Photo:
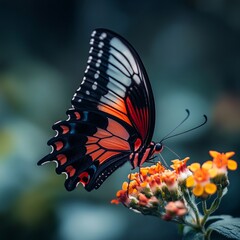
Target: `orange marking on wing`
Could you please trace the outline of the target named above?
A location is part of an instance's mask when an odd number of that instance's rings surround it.
[[[67,158],[66,155],[62,154],[60,154],[56,156],[57,160],[61,163],[59,164],[62,165],[66,163],[67,162]]]
[[[127,131],[122,125],[115,121],[111,119],[108,119],[108,125],[107,130],[112,133],[112,134],[120,137],[126,140],[128,140],[129,136],[129,133]]]
[[[69,132],[69,127],[64,125],[59,126],[62,128],[62,134],[65,134]]]
[[[96,160],[97,160],[97,158],[106,150],[100,149],[90,154],[91,157],[93,161]]]
[[[99,139],[91,136],[86,137],[89,139],[87,140],[86,144],[89,144],[96,143],[98,140]]]
[[[99,149],[99,146],[96,144],[90,144],[92,145],[87,145],[86,148],[87,152],[86,150],[86,154],[89,154]]]
[[[109,114],[114,116],[120,119],[121,119],[127,123],[132,126],[132,125],[128,117],[126,117],[128,116],[120,112],[112,107],[111,107],[104,105],[100,105],[98,106],[99,110],[100,110],[104,112],[109,113]]]
[[[63,142],[62,141],[58,141],[54,143],[56,147],[57,152],[58,151],[62,149],[63,147]]]
[[[127,114],[127,112],[125,104],[123,100],[124,99],[118,98],[118,100],[114,103],[111,104],[111,105],[113,108],[118,110],[124,113],[125,114]]]
[[[142,143],[141,139],[139,138],[137,138],[134,144],[134,151],[137,151],[140,147]]]
[[[80,113],[78,112],[74,112],[75,115],[77,120],[79,120],[81,117]]]
[[[101,163],[102,163],[111,157],[112,157],[119,154],[119,152],[106,151],[103,155],[101,155],[98,159],[101,165]]]
[[[98,128],[97,131],[93,136],[99,138],[103,138],[112,136],[110,133],[102,129]]]
[[[65,171],[66,169],[66,171],[69,175],[71,177],[75,174],[76,170],[77,169],[75,169],[71,166],[67,166],[69,167],[66,167]]]
[[[122,139],[115,136],[112,137],[103,139],[102,138],[99,142],[99,143],[103,148],[115,150],[125,151],[130,150],[130,146],[128,142]]]

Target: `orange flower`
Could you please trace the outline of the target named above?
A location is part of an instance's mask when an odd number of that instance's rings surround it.
[[[192,163],[189,168],[193,173],[193,175],[188,177],[186,181],[186,185],[188,188],[192,188],[193,186],[193,190],[192,191],[195,196],[202,197],[207,197],[208,195],[212,195],[216,192],[217,188],[217,186],[213,183],[210,180],[216,176],[216,171],[212,171],[212,170],[207,168],[205,164],[201,167],[199,163]]]
[[[176,178],[177,180],[177,175],[174,171],[166,170],[162,173],[161,177],[162,179],[162,180],[167,186],[167,187],[171,188],[171,189],[176,187],[177,183]]]
[[[209,153],[213,158],[213,166],[217,168],[219,173],[226,173],[227,171],[227,169],[232,170],[236,170],[237,168],[237,162],[231,159],[228,158],[230,158],[234,155],[236,154],[233,152],[220,153],[216,151],[209,151]]]
[[[188,169],[187,164],[187,163],[190,158],[188,157],[187,157],[182,160],[177,159],[173,160],[172,161],[173,164],[171,166],[175,171],[176,172],[179,184],[180,184],[186,180],[186,178],[190,176],[191,175],[192,175],[191,171]]]

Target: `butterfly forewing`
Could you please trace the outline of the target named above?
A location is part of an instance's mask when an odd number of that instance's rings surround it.
[[[138,55],[131,45],[124,39],[120,36],[106,29],[97,29],[91,34],[89,56],[83,80],[73,97],[72,102],[72,109],[68,110],[69,119],[65,121],[61,121],[55,124],[52,128],[59,133],[47,143],[53,147],[52,153],[51,153],[38,162],[41,164],[50,161],[57,161],[56,173],[67,173],[65,185],[68,190],[72,190],[81,182],[84,186],[86,190],[90,191],[94,188],[98,188],[111,173],[130,159],[131,154],[134,150],[134,144],[137,139],[141,146],[146,146],[150,143],[153,133],[155,117],[155,113],[154,102],[151,87],[144,67]]]

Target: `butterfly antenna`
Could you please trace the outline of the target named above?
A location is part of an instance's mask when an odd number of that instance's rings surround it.
[[[164,148],[166,148],[172,153],[179,159],[181,159],[181,157],[174,151],[169,147],[165,145],[164,144]]]
[[[163,138],[160,142],[162,142],[166,139],[168,139],[171,134],[179,127],[188,119],[190,115],[190,111],[187,109],[186,108],[187,115],[178,125],[165,136]]]
[[[164,140],[174,137],[184,134],[188,132],[190,132],[199,128],[206,124],[208,120],[206,115],[203,115],[204,119],[203,123],[201,123],[201,124],[197,126],[182,132],[169,136],[169,133],[166,137],[165,136],[161,142]],[[180,123],[177,127],[181,125]],[[173,132],[172,130],[171,132]]]
[[[169,166],[162,155],[161,154],[160,152],[158,155],[159,159],[163,164],[166,168],[169,168]]]

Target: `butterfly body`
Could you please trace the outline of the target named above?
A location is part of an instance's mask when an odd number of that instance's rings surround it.
[[[127,162],[130,162],[133,168],[139,167],[156,153],[162,151],[162,147],[161,143],[155,143],[151,140],[153,133],[155,121],[155,109],[153,96],[151,86],[144,67],[138,55],[131,45],[123,38],[117,34],[109,30],[103,29],[96,29],[91,35],[89,56],[85,73],[80,86],[77,90],[72,99],[72,107],[67,111],[68,119],[64,121],[60,121],[54,124],[53,129],[57,131],[57,135],[48,141],[48,145],[52,146],[53,151],[38,162],[39,166],[45,162],[54,161],[57,163],[56,172],[59,174],[64,172],[67,176],[65,186],[67,190],[72,190],[81,182],[87,191],[99,188],[104,181],[118,168]]]

